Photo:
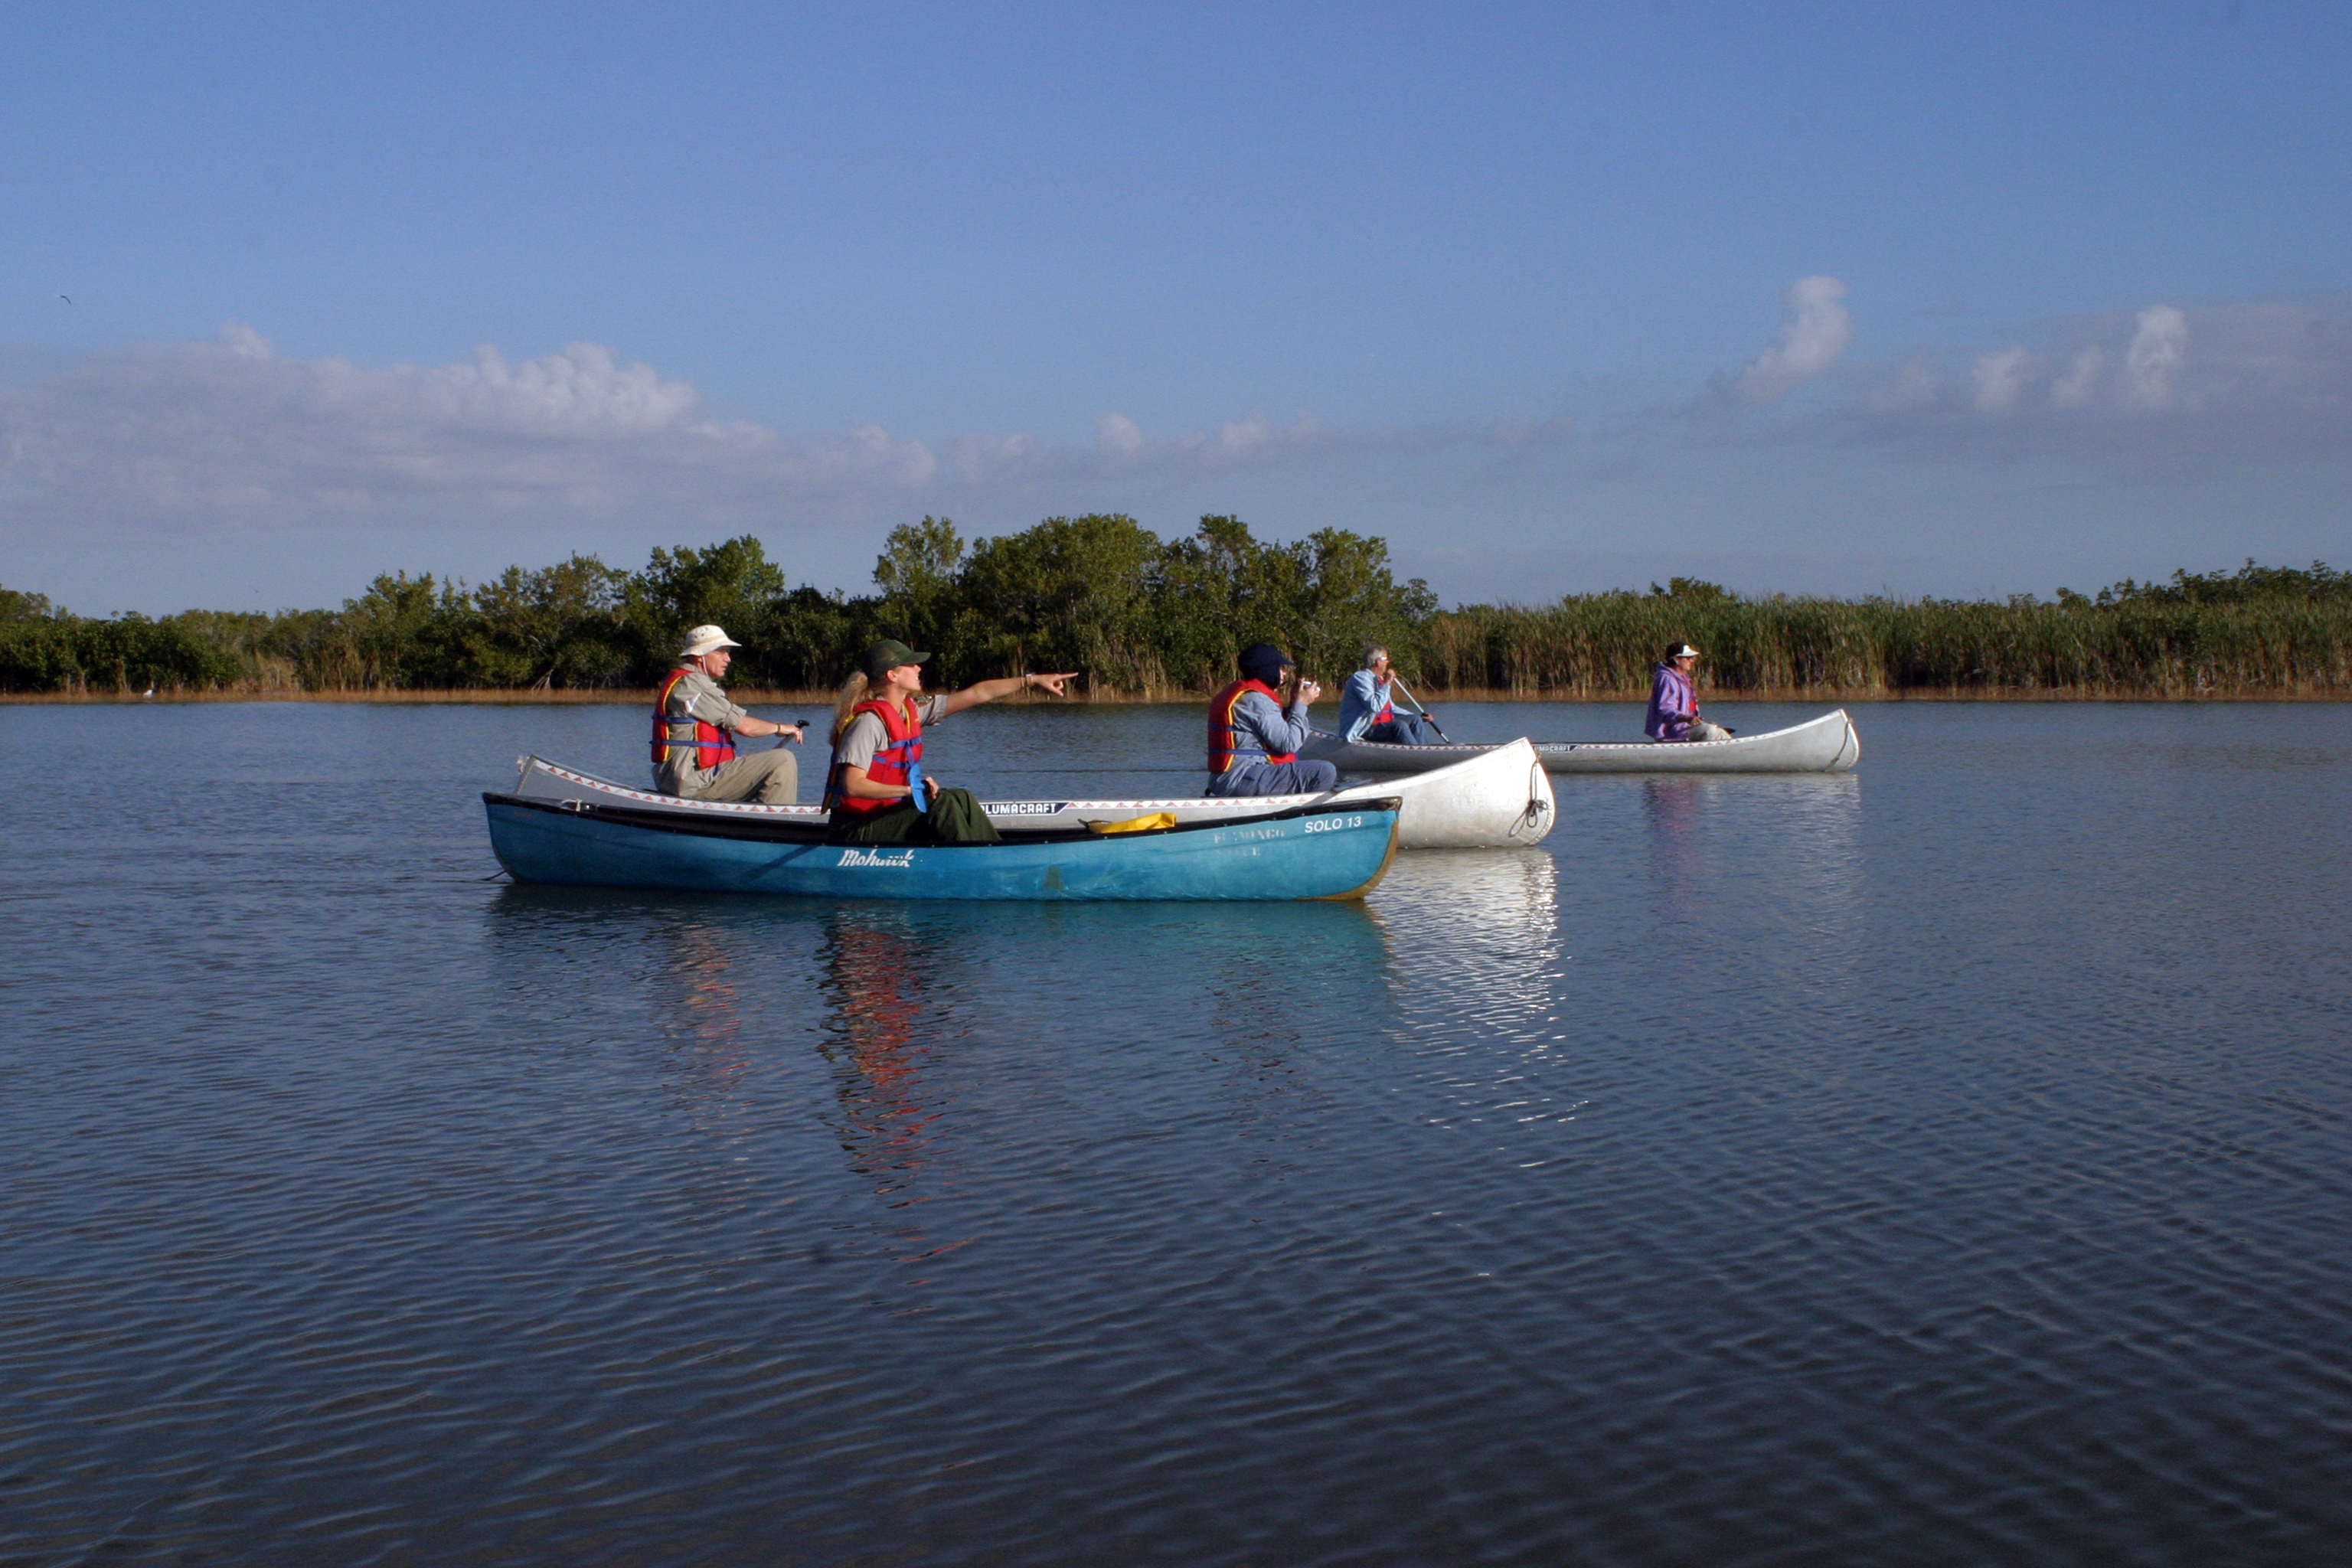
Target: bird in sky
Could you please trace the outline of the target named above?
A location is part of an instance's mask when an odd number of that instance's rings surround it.
[[[58,297],[69,305],[73,302],[69,297],[61,293]]]

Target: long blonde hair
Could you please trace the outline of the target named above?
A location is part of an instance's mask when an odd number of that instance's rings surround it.
[[[867,675],[861,670],[854,673],[845,680],[838,693],[831,724],[830,740],[836,744],[854,718],[854,710],[860,703],[870,700],[887,701],[887,689],[877,694]],[[918,697],[910,695],[901,700],[902,710],[908,720],[912,721],[918,711]]]
[[[868,698],[871,683],[862,669],[852,673],[840,688],[831,722],[829,740],[836,745],[852,721],[855,708]]]

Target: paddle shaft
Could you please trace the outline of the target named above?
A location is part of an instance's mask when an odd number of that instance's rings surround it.
[[[1421,702],[1410,690],[1402,680],[1391,674],[1390,682],[1411,703],[1416,714],[1428,721],[1444,742],[1449,744],[1454,743]]]

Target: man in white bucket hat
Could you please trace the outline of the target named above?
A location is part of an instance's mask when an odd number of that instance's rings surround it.
[[[801,727],[758,719],[728,700],[718,682],[731,661],[730,649],[740,647],[717,625],[703,625],[688,631],[677,666],[663,679],[655,706],[651,739],[656,786],[660,792],[694,799],[794,804],[798,794],[797,762],[782,742],[773,750],[738,757],[732,738],[776,735],[796,743],[803,738]]]

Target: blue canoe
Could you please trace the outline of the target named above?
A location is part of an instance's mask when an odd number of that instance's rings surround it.
[[[1270,900],[1360,898],[1381,879],[1395,852],[1399,807],[1395,800],[1306,805],[1279,814],[1114,835],[1064,831],[1011,835],[996,846],[848,845],[827,841],[822,825],[739,819],[710,821],[675,813],[488,793],[484,796],[493,851],[510,875],[523,882],[822,897],[1007,900]]]

